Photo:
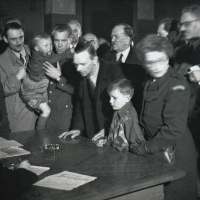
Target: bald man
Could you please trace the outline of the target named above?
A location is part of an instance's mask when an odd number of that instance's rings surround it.
[[[88,33],[84,35],[83,34],[82,39],[85,41],[89,41],[87,42],[91,41],[96,51],[99,47],[99,41],[97,37],[93,34],[92,33]]]

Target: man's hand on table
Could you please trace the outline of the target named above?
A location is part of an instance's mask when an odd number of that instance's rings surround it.
[[[17,164],[16,169],[23,168],[29,170],[30,170],[30,164],[28,160],[26,160],[22,161],[18,166]]]
[[[59,138],[64,139],[68,136],[69,136],[70,134],[72,139],[78,136],[80,136],[81,132],[78,130],[70,130],[72,131],[68,131],[63,133],[58,136]]]
[[[61,71],[60,66],[58,61],[57,64],[57,68],[55,67],[50,63],[46,61],[47,62],[43,63],[43,68],[45,72],[46,75],[53,79],[57,80],[61,75]]]

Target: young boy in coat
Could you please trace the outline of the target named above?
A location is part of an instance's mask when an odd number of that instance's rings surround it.
[[[131,99],[134,93],[134,89],[130,81],[126,79],[119,79],[114,81],[108,86],[107,91],[110,97],[110,103],[112,107],[115,111],[113,117],[109,134],[107,138],[105,139],[100,139],[96,141],[97,146],[101,147],[105,144],[108,143],[112,146],[120,151],[125,150],[129,151],[128,150],[134,146],[138,146],[140,142],[144,140],[143,134],[141,129],[139,125],[137,113],[131,102]],[[95,140],[95,138],[92,139]]]

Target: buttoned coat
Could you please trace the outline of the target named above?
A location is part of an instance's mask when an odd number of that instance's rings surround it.
[[[18,70],[23,64],[21,60],[14,54],[12,50],[8,47],[4,53],[0,55],[0,78],[3,86],[5,97],[7,113],[8,113],[8,118],[10,125],[11,132],[15,132],[33,130],[35,129],[36,116],[34,112],[24,103],[20,96],[20,91],[21,81],[20,81],[16,78],[16,74]],[[29,48],[25,45],[24,46],[26,53],[26,61],[28,62],[30,54]]]
[[[68,60],[66,60],[60,63],[61,70],[61,74],[62,73],[60,81],[53,80],[55,79],[50,79],[48,90],[49,105],[51,109],[51,113],[48,119],[46,124],[46,128],[55,128],[59,130],[66,131],[70,128],[73,109],[74,100],[73,97],[74,89],[78,83],[80,79],[80,76],[76,70],[73,64],[72,59]]]
[[[159,155],[159,152],[170,146],[175,147],[175,166],[176,166],[186,172],[186,176],[182,179],[171,183],[166,187],[165,199],[195,199],[196,191],[197,164],[195,146],[190,132],[187,126],[187,121],[191,100],[190,98],[191,90],[188,84],[175,70],[170,67],[165,75],[152,83],[150,83],[150,79],[145,86],[144,93],[144,97],[142,111],[140,119],[140,122],[144,130],[146,140],[146,146],[149,153],[155,155]],[[179,194],[181,198],[176,198]]]
[[[77,103],[75,109],[74,117],[72,126],[71,130],[80,130],[83,134],[85,136],[90,138],[94,136],[97,132],[104,128],[108,129],[110,125],[112,119],[113,111],[111,106],[109,102],[109,96],[107,92],[107,88],[110,83],[114,80],[118,78],[123,78],[120,68],[111,63],[104,61],[106,60],[99,59],[100,63],[98,75],[96,85],[94,101],[95,109],[93,112],[91,102],[89,94],[88,83],[87,77],[82,78],[77,92]],[[95,120],[96,125],[96,129],[91,128],[94,127],[93,120]],[[94,119],[92,114],[90,114],[94,112],[95,113]]]

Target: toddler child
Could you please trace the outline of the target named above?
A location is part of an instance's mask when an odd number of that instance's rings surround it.
[[[45,128],[45,126],[47,119],[50,114],[51,110],[47,103],[48,101],[47,89],[49,81],[48,77],[46,76],[43,68],[43,64],[47,61],[54,65],[58,62],[67,59],[72,58],[72,54],[71,54],[70,50],[60,54],[55,54],[52,50],[52,48],[53,50],[51,36],[46,33],[42,32],[35,35],[32,41],[32,48],[33,48],[31,57],[27,67],[27,73],[23,80],[22,84],[21,85],[21,95],[24,100],[28,105],[36,110],[41,112],[41,114],[38,119],[36,128],[41,129]],[[57,80],[58,82],[59,80],[59,76]]]
[[[144,137],[140,127],[139,125],[137,113],[131,102],[131,99],[134,93],[134,89],[130,81],[126,79],[119,79],[114,81],[108,86],[107,91],[110,97],[110,101],[111,105],[115,111],[113,117],[109,134],[107,138],[105,139],[99,139],[97,142],[97,146],[102,146],[106,143],[108,143],[112,146],[120,151],[125,150],[123,149],[128,150],[132,148],[134,146],[138,146],[141,141],[144,141]]]

